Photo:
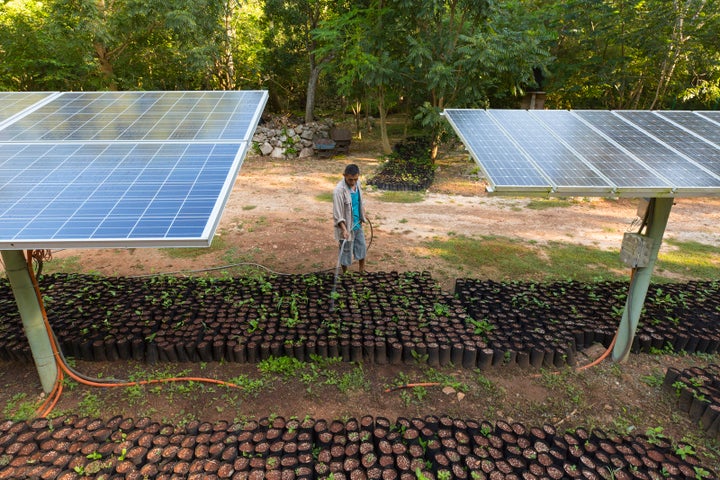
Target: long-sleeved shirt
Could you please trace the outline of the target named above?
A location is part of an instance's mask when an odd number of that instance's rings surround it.
[[[351,192],[343,178],[336,186],[333,192],[333,207],[334,229],[334,235],[336,240],[341,241],[344,239],[340,224],[344,222],[348,231],[352,232],[353,228],[353,218]],[[362,200],[362,194],[359,182],[355,184],[358,192],[360,219],[361,223],[365,222],[365,215]]]

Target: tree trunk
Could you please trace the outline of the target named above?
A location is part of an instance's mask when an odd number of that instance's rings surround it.
[[[310,123],[314,121],[314,112],[315,100],[317,85],[320,73],[320,68],[312,59],[310,63],[311,66],[308,80],[306,101],[305,116],[305,123]]]
[[[95,42],[94,45],[95,52],[99,62],[102,78],[108,83],[108,88],[111,90],[116,90],[117,86],[113,79],[114,75],[114,71],[108,50],[101,42]]]
[[[673,8],[676,16],[672,34],[667,54],[662,66],[654,98],[649,108],[654,110],[665,94],[669,85],[671,84],[674,72],[684,52],[684,48],[689,36],[685,36],[685,20],[689,17],[690,9],[694,0],[688,0],[683,4],[678,0],[673,0]],[[698,6],[696,11],[689,20],[695,22],[700,18],[706,2],[702,0]],[[701,28],[704,22],[700,22],[695,28]]]
[[[389,140],[387,129],[387,110],[385,106],[385,98],[383,86],[378,89],[378,109],[380,117],[381,142],[382,146],[382,150],[385,155],[390,154],[392,151]]]
[[[224,23],[225,27],[224,50],[224,71],[219,73],[222,80],[223,88],[227,90],[232,90],[236,89],[235,78],[234,57],[232,47],[236,34],[235,30],[232,24],[232,19],[235,14],[235,5],[237,5],[234,0],[227,0],[225,7],[225,14]]]

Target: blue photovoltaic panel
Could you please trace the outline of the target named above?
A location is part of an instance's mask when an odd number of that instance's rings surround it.
[[[56,144],[0,144],[0,212],[3,240],[13,247],[21,243],[47,243],[62,242],[97,243],[136,241],[145,242],[182,240],[206,237],[209,217],[219,208],[228,175],[237,170],[242,145],[229,143],[218,144],[158,143],[147,144],[107,143],[79,144],[72,143]]]
[[[608,182],[557,138],[540,122],[524,110],[490,110],[491,115],[522,147],[532,157],[552,183],[555,190],[609,191]]]
[[[619,111],[614,114],[628,121],[643,130],[644,136],[639,139],[643,142],[639,148],[635,145],[640,141],[635,142],[629,149],[654,171],[660,173],[670,181],[676,189],[720,188],[720,178],[711,174],[705,169],[700,167],[698,163],[705,165],[710,158],[702,150],[712,149],[708,144],[689,133],[673,125],[651,111]],[[690,156],[684,155],[689,152]]]
[[[0,131],[4,136],[0,142],[0,249],[73,247],[209,246],[267,98],[266,92],[83,92],[62,94],[20,116]]]
[[[655,121],[649,127],[651,132],[663,142],[700,164],[715,176],[720,176],[720,125],[716,124],[690,112],[664,112],[655,114],[663,119],[662,123]],[[639,121],[638,125],[644,128],[645,123]],[[716,183],[708,180],[708,183],[713,185]],[[688,132],[693,133],[688,136]],[[713,179],[717,181],[718,177]]]
[[[261,91],[134,92],[69,92],[61,95],[0,131],[0,141],[32,142],[37,141],[165,141],[169,140],[186,141],[248,141],[257,124],[256,107],[259,103],[264,103],[266,93]]]
[[[716,146],[720,145],[720,122],[714,122],[710,120],[704,115],[706,112],[674,111],[664,111],[655,113],[679,125],[685,129],[703,138],[712,143]]]
[[[518,110],[469,110],[449,109],[444,112],[454,129],[488,177],[491,191],[507,193],[538,192],[561,195],[568,194],[638,197],[663,196],[720,196],[720,177],[718,173],[720,129],[720,112],[580,111]],[[533,181],[529,187],[521,180],[529,176],[524,172],[532,172]]]
[[[54,94],[51,92],[0,92],[0,126],[9,119],[30,107]]]
[[[720,123],[720,111],[715,110],[717,111],[708,111],[696,112],[697,114],[701,116],[717,123]]]
[[[550,189],[549,181],[544,177],[540,173],[527,157],[493,121],[486,110],[472,110],[454,109],[445,111],[449,120],[477,161],[485,171],[488,180],[493,188],[506,188],[512,190],[516,188],[531,189],[546,191]]]
[[[564,110],[546,110],[548,111],[531,112],[533,116],[537,116],[552,130],[553,134],[560,138],[584,159],[589,164],[609,181],[608,186],[614,186],[617,192],[625,189],[660,188],[668,189],[669,184],[662,179],[650,172],[640,163],[633,158],[629,157],[627,153],[585,123],[572,112]]]

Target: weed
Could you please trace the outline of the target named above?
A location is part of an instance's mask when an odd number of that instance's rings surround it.
[[[675,448],[675,453],[684,461],[688,455],[695,455],[696,453],[694,449],[691,445],[682,445]]]
[[[351,371],[346,373],[341,376],[337,386],[341,393],[346,393],[352,390],[369,390],[369,382],[366,377],[361,364],[357,364]]]
[[[648,442],[655,445],[659,445],[659,444],[666,439],[665,435],[663,434],[664,428],[660,426],[656,427],[649,427],[646,431],[646,435],[648,438]]]
[[[262,379],[253,379],[246,375],[242,374],[238,376],[230,379],[229,382],[241,387],[244,393],[251,396],[255,396],[259,395],[262,390],[267,386],[266,382]]]
[[[305,367],[304,363],[297,359],[292,357],[271,357],[258,363],[258,370],[265,374],[275,374],[280,375],[286,378],[292,378],[297,376]]]
[[[14,421],[23,421],[32,418],[35,414],[38,405],[34,402],[27,400],[27,394],[23,393],[18,393],[13,395],[11,399],[8,401],[3,410],[4,417]]]
[[[78,409],[81,415],[90,417],[95,418],[99,418],[102,412],[103,406],[101,399],[95,394],[87,391],[83,395],[82,399],[78,405]]]
[[[651,387],[658,387],[662,385],[664,380],[665,376],[662,372],[656,370],[649,375],[644,375],[640,377],[640,380],[647,385]]]
[[[468,316],[467,320],[474,328],[474,334],[479,335],[486,337],[491,331],[495,329],[495,326],[484,319],[480,320],[475,320]]]

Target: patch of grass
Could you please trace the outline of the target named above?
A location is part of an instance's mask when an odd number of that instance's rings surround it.
[[[10,400],[8,400],[2,412],[4,417],[13,421],[24,421],[33,418],[39,405],[37,402],[32,401],[27,398],[27,394],[23,393],[14,394]]]
[[[43,273],[45,274],[63,272],[82,272],[81,257],[76,255],[63,258],[54,258],[50,261],[43,262]]]
[[[243,205],[242,208],[242,210],[252,210],[258,207],[255,205]]]
[[[96,394],[86,391],[83,395],[82,399],[78,405],[78,410],[80,414],[84,416],[88,416],[94,418],[100,418],[101,414],[103,410],[103,402]]]
[[[663,383],[664,379],[664,372],[657,370],[650,374],[641,376],[640,380],[647,385],[654,388],[661,387]]]
[[[370,385],[361,364],[357,364],[351,371],[345,373],[341,376],[337,385],[338,389],[343,393],[354,390],[369,390]]]
[[[284,376],[286,378],[290,378],[297,377],[301,371],[305,369],[305,364],[296,358],[288,357],[271,357],[258,363],[258,369],[264,374],[275,374]]]
[[[672,239],[667,239],[663,242],[677,248],[669,251],[662,251],[659,255],[657,266],[660,269],[694,278],[716,278],[720,270],[720,250],[716,247],[693,241],[684,242]]]
[[[266,381],[260,378],[252,378],[245,374],[241,374],[229,380],[230,383],[234,383],[242,388],[244,394],[252,396],[258,396],[268,385]]]
[[[427,248],[434,254],[461,269],[478,276],[486,276],[503,281],[541,279],[545,281],[551,281],[573,279],[579,281],[597,281],[601,279],[622,279],[622,272],[616,274],[611,270],[620,268],[619,254],[615,251],[605,251],[588,247],[559,243],[551,243],[546,246],[536,245],[526,245],[519,241],[502,237],[488,236],[473,238],[462,236],[456,236],[446,239],[435,239],[426,243]]]
[[[171,258],[186,258],[193,259],[203,255],[219,251],[224,251],[227,247],[225,238],[219,235],[215,235],[209,247],[185,248],[164,248],[160,249],[161,252]]]
[[[326,192],[319,194],[314,197],[317,201],[323,202],[327,202],[331,203],[333,200],[333,193],[331,192]]]
[[[422,192],[412,191],[384,191],[380,194],[379,199],[381,201],[391,203],[418,203],[423,201],[426,195]]]
[[[619,250],[605,250],[584,246],[556,242],[552,242],[543,248],[550,260],[546,273],[553,279],[561,280],[570,277],[575,280],[583,282],[602,280],[619,280],[627,278],[626,269],[619,261]]]
[[[541,210],[553,208],[566,208],[571,206],[575,203],[573,201],[562,198],[552,198],[548,199],[532,199],[525,207],[532,210]]]

